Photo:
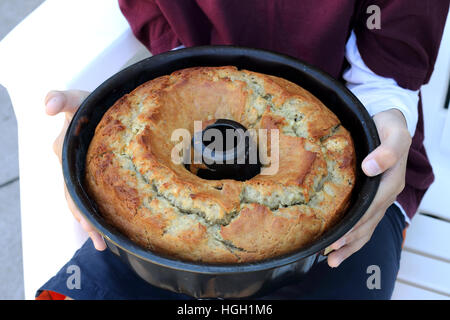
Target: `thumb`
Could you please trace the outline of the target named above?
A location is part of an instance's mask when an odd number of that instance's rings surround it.
[[[50,91],[47,95],[45,99],[46,113],[49,115],[55,115],[61,112],[65,112],[67,117],[71,119],[81,104],[84,99],[90,94],[86,91],[76,90],[69,90],[67,91]]]
[[[404,153],[408,152],[411,141],[411,138],[408,131],[402,129],[393,131],[382,141],[380,145],[365,158],[362,163],[362,169],[367,176],[375,176],[384,172],[395,165],[401,158]]]

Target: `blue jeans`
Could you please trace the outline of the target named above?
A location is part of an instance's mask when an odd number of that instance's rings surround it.
[[[302,281],[282,288],[261,298],[264,299],[390,299],[398,272],[403,238],[402,234],[406,224],[402,214],[397,206],[393,205],[387,211],[385,215],[375,230],[369,242],[360,250],[347,259],[337,268],[330,268],[325,261],[317,264]],[[193,299],[187,295],[175,293],[152,286],[140,278],[125,264],[109,250],[97,251],[89,238],[67,264],[53,277],[37,291],[37,295],[43,290],[53,291],[75,299]],[[68,286],[67,282],[73,271],[73,265],[80,267],[80,287]],[[374,276],[374,272],[379,272],[379,281],[378,286]]]

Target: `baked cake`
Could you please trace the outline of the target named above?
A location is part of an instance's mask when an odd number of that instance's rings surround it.
[[[86,184],[90,195],[96,202],[103,217],[112,225],[135,242],[153,252],[177,259],[216,264],[253,262],[274,257],[297,250],[315,240],[340,219],[348,206],[355,181],[355,151],[350,133],[340,124],[339,119],[313,95],[296,84],[281,78],[227,66],[188,68],[148,81],[120,99],[107,111],[98,125],[88,151],[86,162]],[[239,122],[248,129],[279,129],[279,156],[278,171],[271,175],[259,174],[246,181],[202,179],[171,159],[171,151],[177,142],[170,141],[174,129],[184,128],[193,133],[195,120],[210,121],[214,119],[229,119]]]

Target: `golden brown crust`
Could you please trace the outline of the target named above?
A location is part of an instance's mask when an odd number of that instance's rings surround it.
[[[313,241],[338,220],[346,209],[355,179],[355,152],[350,134],[341,126],[336,116],[311,94],[297,85],[281,78],[229,67],[200,67],[181,70],[145,83],[120,99],[110,108],[99,123],[88,151],[86,162],[86,181],[89,192],[96,202],[105,219],[135,242],[153,251],[185,260],[213,263],[238,263],[256,261],[291,252]],[[203,180],[190,172],[182,165],[171,162],[171,151],[178,142],[171,141],[172,132],[182,127],[193,133],[195,120],[210,121],[221,118],[233,119],[252,129],[279,129],[279,169],[274,175],[258,175],[244,182],[232,180]],[[267,152],[273,152],[270,144]]]

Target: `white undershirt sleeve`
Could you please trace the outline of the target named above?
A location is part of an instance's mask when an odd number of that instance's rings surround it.
[[[380,76],[371,71],[364,63],[357,47],[355,33],[352,31],[351,35],[346,45],[346,57],[350,65],[343,75],[346,85],[363,104],[371,116],[383,111],[394,108],[402,112],[405,118],[408,129],[412,137],[414,135],[418,119],[418,99],[419,101],[418,91],[413,91],[400,87],[394,79]]]
[[[183,45],[179,45],[181,46],[178,46],[174,48],[173,48],[169,51],[173,51],[184,48],[186,47]]]

